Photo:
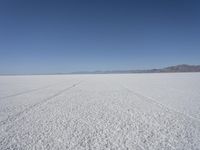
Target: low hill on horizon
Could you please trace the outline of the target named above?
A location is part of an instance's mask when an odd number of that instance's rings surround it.
[[[186,72],[200,72],[200,65],[194,65],[183,64],[179,65],[171,66],[159,69],[155,69],[139,70],[120,70],[104,71],[87,71],[73,72],[69,74],[106,74],[117,73],[115,74],[120,73],[165,73]]]
[[[162,68],[158,69],[140,69],[136,70],[132,69],[128,70],[112,70],[100,71],[102,70],[94,71],[81,71],[73,72],[65,73],[67,72],[53,73],[26,73],[17,74],[11,73],[0,73],[1,76],[8,75],[56,75],[73,74],[118,74],[135,73],[167,73],[190,72],[200,72],[200,65],[194,65],[183,64],[179,65],[176,65]]]

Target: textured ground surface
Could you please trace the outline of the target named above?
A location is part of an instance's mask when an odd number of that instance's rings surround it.
[[[75,149],[79,150],[84,149],[129,149],[140,150],[173,149],[188,150],[193,149],[195,150],[200,149],[200,73],[174,73],[172,74],[152,74],[108,75],[71,75],[49,76],[0,76],[0,149],[18,149],[22,150],[33,149]]]

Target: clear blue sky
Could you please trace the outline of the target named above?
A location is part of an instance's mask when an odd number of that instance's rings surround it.
[[[120,1],[114,0],[23,0],[0,0],[0,73],[55,73],[87,70],[89,71],[93,70],[138,69],[157,68],[170,65],[187,63],[188,64],[200,64],[200,0],[186,0],[122,0]]]

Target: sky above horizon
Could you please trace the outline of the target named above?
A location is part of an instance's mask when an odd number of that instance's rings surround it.
[[[37,73],[61,73],[79,71],[110,70],[142,69],[157,68],[178,64],[200,64],[200,1],[196,0],[120,0],[32,0],[0,0],[0,74]]]

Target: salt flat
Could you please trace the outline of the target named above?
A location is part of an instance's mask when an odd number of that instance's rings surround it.
[[[138,150],[149,149],[153,150],[160,149],[173,149],[188,150],[192,149],[196,150],[200,149],[200,73],[163,73],[159,74],[112,74],[90,75],[45,75],[23,76],[0,76],[0,149],[18,149],[22,150],[33,149],[75,149],[79,150],[84,149],[125,149]]]

